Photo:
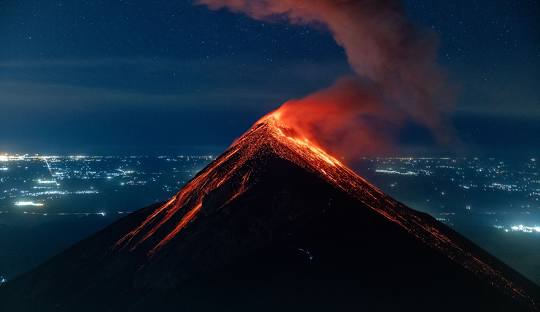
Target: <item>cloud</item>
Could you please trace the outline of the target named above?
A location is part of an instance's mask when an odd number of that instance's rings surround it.
[[[347,72],[346,63],[330,61],[321,63],[308,62],[278,62],[272,65],[259,64],[249,58],[225,59],[187,59],[181,60],[154,58],[97,58],[95,59],[75,59],[15,60],[0,62],[0,107],[5,111],[16,112],[36,108],[42,109],[99,110],[135,107],[151,109],[161,108],[178,110],[183,109],[210,109],[228,106],[232,109],[261,110],[254,103],[269,109],[273,108],[273,103],[317,88],[332,80],[336,74]]]
[[[276,95],[268,91],[239,89],[205,90],[208,92],[172,93],[155,93],[135,92],[127,90],[94,87],[78,86],[63,84],[40,83],[21,81],[0,81],[0,106],[4,112],[38,108],[42,108],[46,110],[55,109],[98,110],[105,108],[109,109],[113,104],[119,107],[143,107],[179,108],[183,109],[196,108],[200,109],[204,107],[210,108],[214,105],[219,105],[223,100],[232,99],[245,104],[249,101],[258,101],[269,98],[274,99]]]

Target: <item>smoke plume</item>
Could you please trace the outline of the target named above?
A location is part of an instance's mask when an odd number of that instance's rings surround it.
[[[418,30],[407,20],[400,1],[392,0],[198,0],[198,4],[203,4],[214,10],[226,8],[234,12],[241,12],[259,20],[287,21],[293,24],[320,25],[330,31],[337,44],[344,48],[350,65],[356,75],[339,79],[333,86],[302,99],[289,101],[279,110],[281,117],[306,136],[311,137],[333,152],[350,158],[356,156],[378,151],[387,144],[374,142],[390,142],[401,124],[409,119],[431,130],[437,138],[444,140],[446,135],[443,112],[450,103],[451,93],[443,75],[436,63],[436,41],[434,37]]]

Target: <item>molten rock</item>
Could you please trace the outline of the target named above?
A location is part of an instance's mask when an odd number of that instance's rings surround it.
[[[124,218],[93,236],[79,243],[32,271],[0,287],[0,311],[92,311],[201,310],[283,311],[314,310],[441,311],[472,310],[523,311],[537,309],[538,287],[449,228],[427,215],[413,210],[388,197],[315,144],[284,124],[277,112],[262,119],[232,144],[230,148],[202,171],[171,199],[162,205],[148,207]]]

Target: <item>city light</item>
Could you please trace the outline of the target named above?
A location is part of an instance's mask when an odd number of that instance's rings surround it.
[[[401,171],[382,169],[378,169],[374,171],[378,173],[390,174],[405,175],[414,176],[418,175],[418,173],[411,171],[399,172]]]
[[[39,184],[56,184],[58,183],[54,180],[46,180],[38,179],[37,182]]]
[[[26,155],[15,155],[3,154],[1,155],[0,156],[0,162],[1,162],[20,161],[25,159]]]
[[[466,213],[468,218],[481,218],[492,224],[503,224],[498,229],[505,233],[540,233],[540,227],[536,225],[540,199],[540,179],[535,159],[528,158],[516,166],[496,158],[468,158],[377,157],[362,159],[368,166],[366,170],[381,179],[380,185],[397,198],[405,192],[409,197],[412,193],[406,189],[421,181],[423,187],[428,187],[426,197],[414,198],[413,206],[432,214],[440,221],[452,227],[458,218],[455,214]],[[112,196],[123,196],[149,188],[158,191],[155,200],[168,196],[179,189],[215,157],[186,155],[168,156],[60,156],[0,154],[0,184],[3,190],[0,194],[0,202],[7,206],[40,208],[46,205],[46,209],[27,210],[27,215],[77,215],[86,216],[90,215],[105,216],[123,214],[128,207],[118,207],[119,211],[73,211],[73,206],[58,210],[58,200],[77,197],[81,201]],[[478,196],[502,196],[509,199],[494,206],[473,204]],[[523,224],[512,224],[509,218],[518,213],[528,219],[522,219]],[[165,167],[155,168],[147,165],[162,160]],[[7,209],[2,213],[13,212]]]
[[[525,226],[521,224],[517,225],[515,225],[510,227],[510,229],[513,231],[517,231],[527,233],[540,233],[540,226]]]
[[[41,207],[45,205],[42,203],[30,201],[18,201],[14,203],[16,207],[17,206],[20,207],[26,206]]]

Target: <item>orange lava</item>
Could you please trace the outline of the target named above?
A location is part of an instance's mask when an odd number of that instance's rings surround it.
[[[339,160],[325,152],[321,147],[307,138],[296,134],[280,121],[280,112],[276,111],[262,118],[243,136],[236,140],[226,152],[202,171],[172,198],[149,216],[136,228],[125,235],[117,242],[116,247],[134,249],[154,236],[170,222],[178,222],[170,232],[163,236],[157,244],[151,248],[150,254],[154,253],[164,246],[171,240],[195,218],[203,206],[205,196],[219,188],[238,174],[237,170],[264,148],[272,148],[276,154],[288,159],[295,154],[302,155],[303,160],[315,165],[314,169],[323,174],[334,183],[338,182],[326,167],[338,167],[348,170]],[[250,171],[241,174],[241,179],[236,184],[238,188],[221,206],[225,205],[234,200],[248,189]],[[179,214],[183,215],[179,221],[173,221]],[[226,168],[225,173],[217,169],[222,167]]]
[[[175,228],[159,243],[154,247],[151,251],[152,254],[159,250],[162,246],[168,242],[182,230],[193,218],[199,211],[202,207],[202,203],[199,202],[188,212],[183,216],[181,220]]]
[[[399,226],[428,245],[439,250],[448,257],[475,273],[484,276],[488,276],[499,287],[519,297],[523,297],[524,292],[517,287],[489,264],[472,256],[467,247],[459,245],[440,229],[438,222],[429,216],[415,211],[392,199],[351,170],[336,158],[329,154],[316,143],[296,131],[282,121],[282,111],[278,110],[263,117],[249,130],[232,144],[227,151],[204,169],[172,198],[150,215],[137,227],[118,240],[116,247],[120,249],[126,248],[134,250],[144,243],[151,244],[145,247],[149,255],[153,255],[181,233],[205,208],[205,200],[208,194],[212,193],[225,186],[237,188],[226,193],[230,195],[218,204],[218,209],[237,199],[250,188],[252,169],[248,162],[266,153],[285,159],[317,175],[335,187],[349,194],[380,215]]]

